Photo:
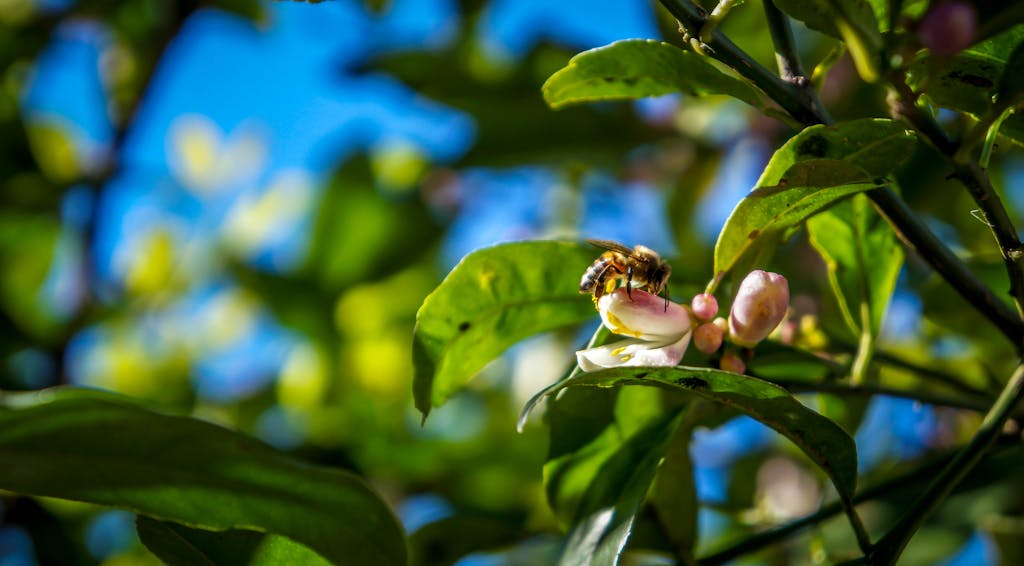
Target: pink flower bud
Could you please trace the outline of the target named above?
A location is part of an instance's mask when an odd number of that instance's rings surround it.
[[[745,372],[746,366],[743,360],[734,352],[728,349],[723,355],[719,362],[719,366],[722,370],[734,373],[741,374]]]
[[[712,295],[708,293],[703,293],[695,296],[692,301],[691,307],[694,314],[699,320],[710,320],[718,313],[718,304],[716,298]]]
[[[928,12],[920,23],[919,36],[923,45],[931,50],[934,54],[948,56],[955,55],[973,43],[977,28],[977,16],[974,6],[970,3],[958,0],[950,0],[935,4]]]
[[[769,335],[785,317],[790,299],[787,279],[781,275],[760,270],[756,270],[748,274],[741,284],[731,309],[729,319],[730,341],[745,347],[752,347]]]
[[[711,322],[700,324],[693,332],[693,344],[697,349],[706,354],[711,354],[717,351],[720,347],[722,343],[724,333],[722,328]]]

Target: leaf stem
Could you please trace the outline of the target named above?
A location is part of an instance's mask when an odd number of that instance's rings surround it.
[[[1007,419],[1024,396],[1024,364],[1020,364],[1016,369],[997,400],[985,417],[978,430],[967,445],[963,447],[928,487],[916,500],[895,526],[879,541],[869,558],[872,564],[894,564],[911,538],[924,523],[930,514],[949,496],[964,478],[980,461],[999,436]]]

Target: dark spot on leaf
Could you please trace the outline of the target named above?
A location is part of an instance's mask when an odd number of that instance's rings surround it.
[[[760,234],[759,230],[752,230],[748,235],[748,239],[753,240],[757,239],[758,238]]]
[[[817,135],[811,135],[801,142],[796,149],[799,156],[823,157],[827,154],[829,143],[823,136]]]
[[[639,81],[635,78],[629,77],[625,78],[620,79],[624,84],[628,86],[633,86]]]
[[[617,77],[603,77],[604,78],[602,80],[606,83],[613,83],[619,80],[618,79]]]
[[[464,321],[458,325],[458,330],[461,332],[465,332],[471,327],[471,323],[467,321]]]
[[[636,379],[643,379],[647,377],[648,375],[647,371],[636,375],[635,376]]]
[[[675,380],[675,384],[690,389],[696,390],[707,389],[709,384],[703,379],[694,377],[689,377],[687,378],[680,378]]]
[[[969,73],[965,73],[960,71],[956,71],[949,73],[948,78],[973,86],[981,88],[990,88],[994,85],[993,81],[985,77]]]

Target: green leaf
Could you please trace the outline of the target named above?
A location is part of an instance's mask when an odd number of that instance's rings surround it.
[[[884,183],[880,178],[889,174],[912,153],[915,143],[913,135],[891,120],[865,119],[828,126],[813,126],[805,129],[775,152],[753,191],[736,205],[720,234],[715,249],[715,282],[719,281],[731,270],[744,271],[752,266],[801,222],[850,195],[879,187]]]
[[[790,170],[794,177],[785,177],[780,184],[773,186],[760,186],[738,203],[723,227],[715,246],[715,282],[721,281],[729,271],[745,272],[765,259],[769,252],[797,225],[816,213],[853,194],[876,188],[882,185],[873,181],[871,176],[857,166],[838,160],[822,160],[801,161]]]
[[[211,531],[187,527],[176,523],[161,521],[140,515],[136,519],[136,528],[142,544],[168,566],[189,566],[206,564],[221,566],[270,566],[276,564],[331,564],[321,556],[308,548],[284,536],[267,534],[248,530]]]
[[[827,474],[842,497],[852,497],[856,487],[857,473],[856,447],[851,437],[835,423],[807,408],[781,387],[752,377],[707,368],[687,367],[666,367],[662,368],[617,368],[582,374],[568,381],[565,387],[594,386],[605,388],[629,385],[645,385],[694,394],[706,399],[734,408],[772,428],[790,440]]]
[[[711,63],[709,59],[692,52],[682,50],[668,43],[651,40],[623,40],[573,56],[567,66],[550,76],[542,88],[545,100],[553,108],[559,108],[572,104],[605,100],[629,99],[663,95],[679,92],[695,96],[714,95],[729,95],[763,111],[769,106],[766,97],[757,89],[741,79],[728,75]]]
[[[651,491],[651,503],[663,532],[674,550],[677,558],[684,564],[694,563],[694,552],[698,535],[698,513],[699,505],[690,454],[690,442],[696,415],[700,412],[691,405],[667,446],[661,466]]]
[[[599,471],[603,463],[621,443],[622,434],[615,425],[615,411],[619,390],[580,389],[568,389],[558,396],[551,396],[548,411],[550,426],[549,452],[544,469],[544,479],[547,501],[561,524],[568,527],[578,515],[581,501],[593,478]]]
[[[1004,103],[1010,103],[1021,88],[1019,64],[1011,63],[1011,58],[1018,62],[1024,55],[1017,50],[1024,44],[1024,26],[1017,26],[1007,31],[956,55],[953,59],[932,57],[926,50],[912,63],[908,71],[908,82],[915,92],[926,94],[930,100],[939,106],[965,113],[977,119],[984,117],[994,112],[1000,112]],[[1005,119],[998,132],[1019,143],[1024,143],[1024,113],[1019,112]]]
[[[78,389],[51,389],[41,393],[4,395],[0,409],[0,489],[31,495],[61,498],[124,508],[160,519],[208,530],[245,529],[282,535],[309,547],[331,562],[349,564],[404,564],[406,559],[402,529],[388,507],[360,478],[343,471],[308,465],[292,459],[255,440],[198,419],[163,415],[143,408],[118,395]]]
[[[443,404],[447,398],[466,383],[487,363],[515,343],[529,336],[587,320],[596,314],[591,300],[578,292],[579,278],[600,252],[591,246],[563,242],[539,241],[504,244],[476,251],[464,258],[425,301],[417,313],[413,351],[415,370],[413,390],[416,406],[426,418],[431,408]]]
[[[818,125],[806,128],[789,140],[775,152],[758,181],[757,187],[778,185],[793,165],[802,161],[818,159],[842,160],[856,165],[873,177],[884,177],[890,174],[901,164],[912,155],[916,145],[915,135],[899,123],[888,119],[867,118],[841,122],[830,126]]]
[[[866,304],[870,315],[870,326],[868,330],[872,336],[877,336],[903,263],[903,251],[894,233],[880,216],[874,212],[865,196],[858,195],[808,220],[807,227],[811,243],[823,258],[828,269],[829,281],[845,320],[855,334],[862,332],[861,304]]]
[[[615,565],[630,536],[636,516],[654,479],[673,432],[677,428],[680,414],[676,411],[661,416],[625,438],[612,433],[612,428],[607,429],[601,439],[600,465],[592,476],[578,508],[560,563],[564,566]]]

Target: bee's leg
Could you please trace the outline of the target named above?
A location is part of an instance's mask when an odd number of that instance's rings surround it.
[[[666,284],[663,290],[664,294],[664,312],[667,312],[667,308],[669,303],[669,289],[667,284]]]
[[[627,296],[632,302],[631,291],[631,283],[633,275],[633,270],[632,266],[628,266],[627,269],[626,288],[627,292]]]

